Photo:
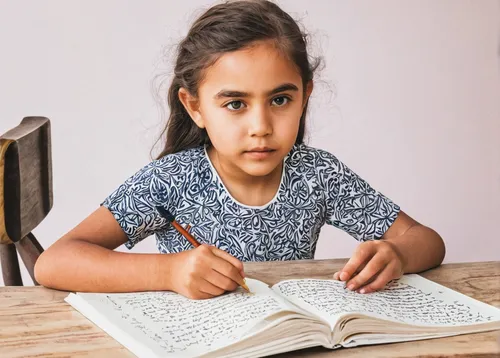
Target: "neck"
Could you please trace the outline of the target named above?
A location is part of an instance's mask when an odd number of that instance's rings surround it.
[[[243,204],[251,206],[259,206],[264,205],[273,199],[280,186],[283,167],[283,162],[274,169],[269,174],[262,176],[253,176],[246,173],[239,168],[221,158],[213,147],[208,147],[207,152],[209,157],[220,178],[231,195],[234,198]]]

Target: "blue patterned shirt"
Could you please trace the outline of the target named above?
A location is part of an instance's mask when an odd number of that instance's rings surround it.
[[[294,146],[285,158],[280,186],[274,198],[264,206],[247,206],[234,199],[225,187],[212,164],[203,146],[164,156],[148,164],[116,189],[101,205],[108,208],[128,237],[126,247],[130,249],[138,242],[155,233],[158,250],[162,253],[174,253],[192,248],[191,244],[184,238],[156,211],[155,206],[163,205],[173,214],[181,225],[192,224],[191,232],[199,242],[214,245],[243,261],[256,261],[313,259],[321,227],[326,223],[341,229],[360,241],[379,239],[395,220],[400,208],[381,193],[376,191],[334,156],[327,152],[301,144]]]

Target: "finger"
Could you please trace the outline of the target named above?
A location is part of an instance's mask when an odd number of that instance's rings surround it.
[[[240,273],[240,270],[224,259],[216,255],[215,255],[213,263],[211,265],[212,269],[218,272],[224,276],[230,279],[239,285],[243,285],[244,283],[243,279]]]
[[[384,288],[387,283],[393,279],[397,277],[396,270],[392,264],[388,264],[377,276],[376,279],[369,283],[364,285],[359,291],[359,293],[369,293],[377,291]]]
[[[217,248],[213,245],[211,248],[214,255],[219,257],[229,262],[238,269],[240,270],[240,274],[243,279],[245,276],[243,263],[239,260],[225,251]]]
[[[333,274],[333,279],[336,280],[341,281],[340,279],[340,275],[341,271],[338,271]],[[356,276],[359,272],[357,270],[351,277],[351,279]],[[360,269],[364,268],[364,265],[362,265],[358,268]]]
[[[224,293],[226,291],[218,287],[217,287],[213,284],[205,279],[200,283],[200,287],[199,288],[200,292],[207,296],[207,298],[218,296]]]
[[[215,297],[214,295],[199,291],[196,291],[198,292],[194,295],[189,295],[185,297],[196,300],[200,300],[213,298]]]
[[[375,255],[376,251],[375,247],[366,242],[357,247],[354,254],[349,260],[341,271],[339,276],[342,281],[348,281],[351,277],[356,271],[361,271],[360,266],[364,265],[370,259]]]
[[[347,288],[351,290],[355,290],[359,288],[359,287],[363,285],[375,275],[379,273],[383,269],[384,269],[387,263],[383,255],[375,255],[366,265],[364,269],[360,271],[360,273],[346,283]]]
[[[354,272],[350,278],[350,279],[351,280],[359,274],[366,265],[364,264],[360,266],[356,272]],[[347,286],[347,284],[349,281],[349,280],[347,281],[345,281],[344,286]]]
[[[353,273],[350,279],[351,279],[357,275],[365,266],[365,264],[361,264],[363,265],[360,265],[356,271],[356,272]],[[340,273],[343,271],[338,271],[334,273],[333,278],[334,280],[343,281],[340,278]],[[344,282],[344,288],[346,288],[346,283],[348,282]]]
[[[333,279],[336,280],[337,280],[341,281],[340,276],[340,275],[342,271],[336,271],[333,275]],[[360,270],[365,266],[363,265],[361,265],[358,269],[352,276],[351,278],[355,276],[358,272]]]
[[[230,263],[242,273],[241,277],[244,277],[244,267],[242,262],[236,258],[225,251],[219,249],[215,247],[211,247],[213,254],[229,262]]]
[[[382,270],[380,271],[369,279],[362,285],[359,286],[356,290],[356,292],[360,293],[360,289],[364,288],[365,287],[376,279]]]
[[[215,270],[210,270],[206,277],[205,275],[205,280],[206,280],[215,286],[225,291],[233,291],[238,287],[238,283],[227,277]]]

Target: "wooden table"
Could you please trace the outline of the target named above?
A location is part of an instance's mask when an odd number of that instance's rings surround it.
[[[0,287],[0,358],[15,357],[23,358],[34,357],[75,357],[79,356],[102,357],[134,357],[130,352],[68,305],[63,299],[69,293],[38,287]],[[275,357],[368,357],[372,358],[411,357],[500,357],[500,331],[489,332],[412,342],[360,347],[347,349],[331,350],[320,347],[282,354]],[[446,264],[421,274],[425,277],[484,302],[500,308],[500,262],[482,262],[480,263]],[[248,277],[253,277],[272,284],[284,279],[305,277],[328,278],[345,264],[346,260],[312,260],[288,262],[245,263],[245,271]]]

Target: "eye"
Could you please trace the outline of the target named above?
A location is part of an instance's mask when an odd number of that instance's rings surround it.
[[[244,105],[242,101],[231,101],[225,105],[225,107],[232,111],[237,111],[244,107]]]
[[[275,97],[272,101],[273,104],[274,102],[274,105],[280,107],[285,105],[289,103],[291,100],[289,97],[285,96],[278,96],[280,97]]]

